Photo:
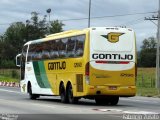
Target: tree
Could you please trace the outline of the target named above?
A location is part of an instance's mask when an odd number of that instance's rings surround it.
[[[31,18],[30,20],[26,20],[26,33],[27,37],[26,35],[27,40],[33,40],[41,38],[43,38],[47,32],[46,19],[46,15],[44,16],[42,20],[40,20],[40,19],[37,12],[32,12],[31,14]]]
[[[155,67],[156,65],[156,39],[153,37],[149,37],[149,38],[144,40],[143,42],[143,46],[142,44],[139,58],[138,63],[139,61],[139,66],[144,67]]]
[[[63,31],[63,28],[64,24],[58,20],[53,21],[51,22],[50,33],[53,33],[51,34],[61,32]]]
[[[14,59],[16,54],[21,52],[22,45],[26,42],[25,34],[26,32],[25,24],[21,22],[17,22],[12,24],[11,25],[6,31],[4,35],[4,41],[3,45],[4,43],[3,48],[4,46],[3,51],[3,58],[8,59]]]
[[[0,64],[1,64],[5,63],[6,65],[10,65],[6,63],[15,63],[13,61],[18,53],[21,53],[22,48],[25,42],[26,43],[28,41],[43,38],[48,33],[47,26],[46,17],[48,16],[44,15],[41,20],[37,12],[33,12],[32,11],[30,20],[26,20],[26,22],[25,23],[21,22],[16,22],[11,24],[8,28],[4,34],[5,35],[0,36]],[[49,27],[50,31],[50,33],[55,33],[63,31],[63,28],[61,28],[65,25],[63,23],[57,20],[51,22],[51,26]]]

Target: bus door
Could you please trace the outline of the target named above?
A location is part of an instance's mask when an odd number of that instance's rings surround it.
[[[26,57],[27,53],[28,45],[25,45],[22,50],[21,59],[21,80],[24,80],[25,78],[25,71]]]

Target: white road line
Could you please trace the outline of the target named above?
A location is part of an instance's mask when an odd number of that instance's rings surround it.
[[[151,101],[144,100],[132,99],[121,98],[121,100],[128,101],[137,102],[150,103],[160,103],[160,102],[151,100]]]
[[[3,89],[0,89],[0,91],[8,92],[12,93],[23,94],[22,92],[15,91]]]
[[[52,105],[51,106],[44,104],[39,103],[41,104],[38,103],[31,103],[30,101],[30,103],[23,101],[24,102],[18,101],[16,101],[4,99],[0,99],[1,103],[3,102],[10,103],[13,105],[17,105],[16,104],[21,106],[25,104],[26,106],[28,104],[40,107],[45,107],[54,109],[53,108],[55,109],[57,107]]]

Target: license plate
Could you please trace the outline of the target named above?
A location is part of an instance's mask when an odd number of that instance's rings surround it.
[[[117,90],[117,86],[109,86],[109,90]]]

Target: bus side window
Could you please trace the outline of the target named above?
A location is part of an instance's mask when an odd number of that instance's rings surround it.
[[[32,61],[32,57],[34,46],[33,44],[30,44],[29,47],[27,59],[27,63],[28,62]]]
[[[36,48],[36,44],[32,44],[31,47],[30,52],[31,56],[31,60],[35,60],[35,56]]]
[[[77,54],[74,54],[78,57],[84,56],[83,55],[84,47],[85,35],[79,35],[81,36],[77,36],[76,45],[75,53]]]
[[[74,57],[75,53],[75,41],[76,37],[72,37],[68,39],[67,48],[67,57]]]
[[[42,45],[38,43],[39,44],[35,44],[35,48],[33,56],[34,61],[35,60],[41,60],[42,58]]]
[[[64,39],[59,40],[58,44],[59,48],[59,58],[63,58],[67,57],[66,54],[66,49],[68,38],[64,38]]]
[[[42,46],[42,56],[41,56],[43,60],[46,59],[50,59],[50,54],[49,53],[50,45],[48,40],[47,42],[45,42],[41,44]]]
[[[59,58],[58,47],[58,40],[54,40],[50,42],[50,58],[53,59]]]

